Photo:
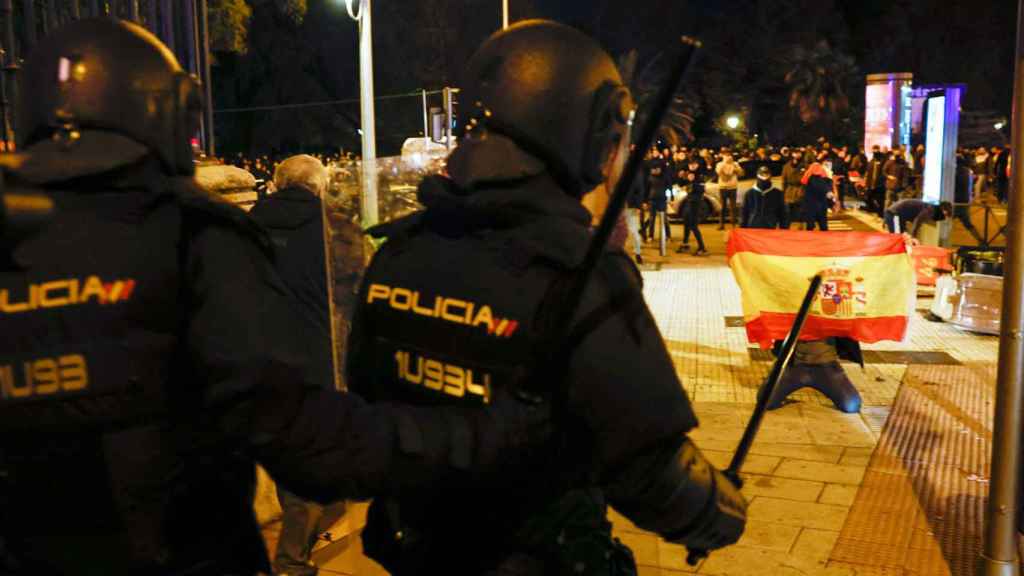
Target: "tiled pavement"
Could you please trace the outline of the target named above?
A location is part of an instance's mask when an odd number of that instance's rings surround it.
[[[878,568],[830,562],[831,553],[853,503],[907,365],[872,363],[863,368],[850,364],[844,366],[864,398],[863,412],[849,416],[833,409],[829,401],[815,391],[794,394],[796,401],[768,414],[744,470],[744,492],[750,502],[748,530],[738,545],[714,553],[697,567],[686,566],[684,549],[638,529],[613,510],[610,514],[616,535],[634,550],[642,576],[695,573],[713,575],[868,575],[888,573]],[[713,225],[703,225],[704,236],[712,256],[697,257],[670,252],[662,258],[652,246],[644,249],[645,296],[665,339],[684,386],[694,404],[702,425],[691,435],[715,464],[725,467],[753,408],[755,392],[770,368],[770,362],[751,359],[743,327],[727,327],[725,317],[741,315],[740,294],[724,259],[724,234]],[[965,333],[945,324],[935,324],[914,316],[906,342],[868,345],[865,350],[944,351],[962,363],[995,363],[998,338]],[[323,574],[381,574],[380,569],[361,556],[358,539],[346,544],[336,544],[318,553]],[[837,229],[868,229],[878,221],[856,215],[836,218]],[[681,229],[674,227],[672,248],[678,245]],[[919,299],[918,309],[927,309],[928,299]]]

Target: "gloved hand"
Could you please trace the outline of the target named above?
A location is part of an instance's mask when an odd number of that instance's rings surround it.
[[[494,389],[488,404],[482,409],[474,409],[477,442],[476,447],[476,461],[486,468],[510,457],[518,457],[537,447],[542,446],[551,439],[553,432],[550,402],[533,401],[504,389]]]
[[[724,547],[736,543],[743,533],[746,523],[746,512],[748,503],[740,491],[740,487],[719,470],[712,467],[712,493],[704,509],[682,542],[691,551],[708,551]]]

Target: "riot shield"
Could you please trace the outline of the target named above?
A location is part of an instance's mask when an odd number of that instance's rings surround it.
[[[326,265],[331,318],[335,385],[340,390],[346,389],[343,366],[348,337],[362,275],[373,253],[374,245],[363,232],[365,226],[389,221],[406,215],[421,208],[415,196],[418,185],[424,177],[442,172],[444,168],[444,155],[418,153],[396,157],[377,158],[372,166],[365,167],[358,161],[329,163],[330,184],[322,202],[323,208]],[[367,178],[374,178],[377,184],[378,222],[362,223],[364,187]]]

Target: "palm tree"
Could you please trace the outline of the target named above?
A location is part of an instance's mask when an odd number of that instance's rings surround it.
[[[638,113],[635,125],[642,125],[642,120],[664,79],[665,71],[659,69],[660,53],[641,65],[638,52],[634,49],[618,58],[618,66],[624,82],[629,88],[636,102]],[[659,136],[663,137],[671,146],[693,140],[693,126],[700,109],[697,97],[691,90],[684,89],[684,93],[677,93],[661,125]]]
[[[832,48],[826,40],[822,40],[810,49],[796,45],[789,54],[783,58],[782,64],[787,71],[783,80],[789,92],[788,104],[804,124],[811,124],[820,121],[833,126],[850,111],[848,92],[857,77],[857,68],[853,58]]]

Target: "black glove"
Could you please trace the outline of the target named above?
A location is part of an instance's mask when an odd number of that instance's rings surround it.
[[[746,520],[747,501],[740,492],[740,487],[718,469],[711,467],[711,494],[704,509],[688,530],[686,535],[678,541],[683,544],[690,550],[710,551],[736,543],[744,532]]]
[[[532,401],[502,389],[493,390],[489,403],[482,409],[474,409],[473,417],[477,441],[476,446],[475,461],[485,468],[492,466],[497,462],[513,456],[520,457],[550,440],[553,432],[550,403]]]

